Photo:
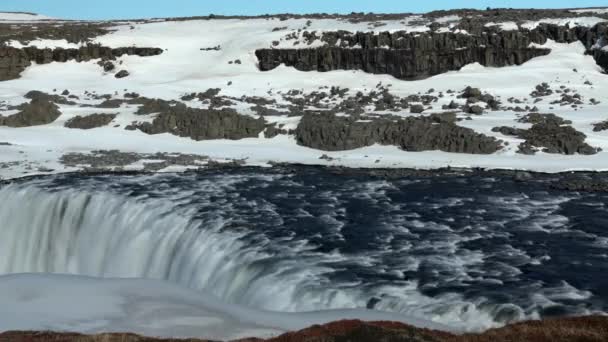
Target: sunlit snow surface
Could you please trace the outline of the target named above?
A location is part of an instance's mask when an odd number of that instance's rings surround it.
[[[466,66],[461,70],[418,81],[401,81],[386,75],[373,75],[357,71],[303,72],[282,66],[268,72],[259,72],[254,50],[271,47],[271,43],[300,28],[319,31],[343,29],[352,31],[393,30],[425,31],[427,26],[418,27],[415,15],[407,20],[385,22],[386,26],[374,28],[368,23],[351,23],[345,20],[315,19],[307,26],[307,19],[196,20],[143,23],[127,22],[117,25],[115,32],[96,38],[94,42],[113,47],[136,46],[151,46],[166,49],[162,55],[144,58],[129,56],[120,58],[122,68],[129,70],[132,76],[117,80],[112,73],[103,73],[95,62],[83,63],[72,62],[33,66],[27,69],[19,80],[0,82],[0,99],[14,105],[26,102],[22,95],[34,89],[50,92],[66,89],[82,98],[85,91],[107,94],[122,93],[126,89],[150,98],[179,99],[183,94],[219,87],[223,96],[264,96],[283,101],[276,92],[300,89],[310,93],[325,85],[349,88],[351,93],[372,91],[379,82],[392,85],[389,91],[400,96],[415,94],[433,88],[437,91],[461,90],[467,86],[479,87],[484,91],[500,97],[504,104],[511,96],[525,101],[522,105],[538,106],[541,113],[553,113],[573,122],[573,127],[587,135],[587,143],[605,150],[593,156],[565,156],[540,153],[532,157],[515,153],[520,141],[491,131],[492,127],[520,125],[515,112],[492,112],[458,123],[511,143],[506,148],[491,155],[472,155],[438,152],[405,152],[392,146],[376,146],[350,151],[327,153],[334,161],[318,159],[324,152],[299,146],[292,136],[279,136],[273,139],[257,138],[230,141],[218,140],[197,142],[167,134],[150,136],[138,131],[127,131],[123,128],[133,121],[143,119],[132,114],[137,109],[132,106],[106,110],[61,105],[63,115],[54,123],[43,126],[14,129],[0,126],[0,142],[9,142],[11,146],[0,145],[0,163],[19,163],[0,171],[2,178],[38,173],[38,167],[50,168],[57,172],[69,170],[57,162],[63,153],[110,149],[138,152],[176,152],[200,154],[216,159],[245,159],[248,164],[264,165],[271,161],[293,163],[342,165],[352,167],[400,167],[435,168],[448,166],[520,169],[554,172],[569,170],[608,170],[608,131],[592,132],[593,124],[607,119],[608,105],[605,90],[608,86],[608,79],[596,64],[592,56],[585,56],[582,43],[560,44],[549,42],[543,47],[552,48],[552,54],[532,60],[521,66],[486,68],[476,64]],[[555,94],[536,104],[529,95],[541,82],[547,82],[555,89],[565,86],[582,95],[584,104],[577,111],[568,106],[549,105],[560,96]],[[112,125],[88,131],[72,130],[63,127],[64,122],[75,116],[100,112],[120,113]],[[538,21],[590,26],[603,19],[590,17]],[[64,41],[37,40],[30,44],[45,47],[73,47],[78,45]],[[441,112],[441,107],[455,98],[447,96],[434,103],[432,112]],[[249,106],[238,103],[235,108],[243,114],[254,115]],[[299,117],[272,120],[286,120],[289,128],[297,126]],[[221,51],[200,51],[220,44]],[[599,105],[587,104],[591,98],[601,101]],[[458,18],[446,17],[438,19],[449,22]],[[238,58],[243,64],[228,64]],[[503,23],[505,29],[511,29],[513,24]],[[100,101],[81,101],[92,105]],[[533,28],[539,22],[525,24]],[[286,29],[272,32],[278,26]]]

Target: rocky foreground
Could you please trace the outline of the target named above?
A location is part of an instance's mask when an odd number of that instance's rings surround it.
[[[399,323],[387,322],[366,322],[350,320],[330,323],[325,325],[315,326],[296,332],[287,333],[277,337],[266,340],[258,339],[244,339],[235,342],[366,342],[372,341],[393,342],[512,342],[516,341],[537,342],[604,342],[608,340],[608,317],[597,316],[575,318],[555,319],[517,323],[503,328],[493,329],[480,334],[470,334],[458,335],[425,329],[416,328]],[[0,341],[7,342],[156,342],[211,342],[198,339],[161,339],[125,333],[90,335],[71,333],[39,332],[5,332],[0,335]]]

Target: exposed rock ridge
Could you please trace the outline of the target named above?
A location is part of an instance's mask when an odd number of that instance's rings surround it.
[[[20,74],[34,62],[38,64],[46,64],[54,62],[66,62],[72,60],[82,62],[96,59],[113,60],[123,55],[135,55],[143,57],[160,55],[164,51],[159,48],[137,47],[111,48],[98,45],[87,45],[76,49],[65,49],[61,48],[49,49],[42,49],[35,47],[18,48],[7,46],[0,46],[0,81],[19,78]]]
[[[201,109],[191,108],[181,103],[172,103],[159,100],[153,100],[158,103],[159,113],[152,122],[141,123],[132,125],[127,129],[138,129],[147,134],[153,134],[168,133],[182,137],[188,137],[194,140],[226,139],[235,140],[246,138],[256,138],[266,129],[266,124],[263,118],[256,119],[252,117],[238,114],[234,109]],[[137,99],[143,103],[147,99]]]
[[[16,107],[14,107],[20,111],[18,113],[5,117],[0,115],[0,126],[5,126],[17,128],[24,127],[48,124],[55,121],[61,114],[57,105],[49,100],[42,98],[33,98],[30,103],[26,103]]]
[[[572,122],[561,118],[553,114],[548,114],[530,113],[518,121],[520,122],[533,124],[530,129],[523,129],[505,126],[492,128],[494,132],[499,132],[508,136],[514,136],[526,140],[519,145],[518,153],[527,154],[534,154],[540,150],[546,153],[574,155],[572,154],[592,155],[598,153],[601,149],[593,147],[586,143],[586,135],[569,126]]]
[[[310,42],[321,39],[327,46],[315,48],[291,49],[261,49],[256,51],[260,70],[265,71],[271,70],[282,64],[304,71],[359,70],[376,74],[389,74],[401,79],[412,80],[424,78],[450,71],[457,70],[468,64],[477,62],[485,66],[499,67],[522,64],[533,58],[549,54],[549,49],[531,47],[531,44],[545,44],[549,39],[567,43],[581,41],[602,67],[608,68],[608,54],[596,44],[606,39],[607,29],[605,24],[598,24],[592,28],[580,27],[572,28],[550,24],[542,24],[533,30],[501,31],[492,27],[486,27],[478,34],[467,34],[452,32],[409,33],[404,31],[394,32],[361,32],[353,33],[345,31],[325,32],[319,37],[313,32],[304,32],[303,36]]]
[[[339,116],[331,114],[321,114],[307,113],[303,117],[295,133],[297,141],[300,145],[327,151],[336,151],[349,150],[379,144],[397,146],[407,151],[440,150],[446,152],[478,154],[491,154],[502,148],[500,142],[493,138],[477,133],[471,129],[459,126],[454,123],[455,117],[440,115],[388,119],[382,118],[367,120],[357,120],[360,118]]]

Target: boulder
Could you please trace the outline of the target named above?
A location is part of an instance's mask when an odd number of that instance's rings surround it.
[[[115,78],[119,79],[124,78],[129,76],[131,74],[128,71],[123,69],[124,70],[121,70],[117,73],[115,74]]]
[[[92,114],[85,116],[77,116],[69,120],[65,123],[65,127],[75,129],[91,129],[105,126],[109,124],[116,116],[116,114]]]
[[[29,103],[19,106],[20,112],[16,114],[5,117],[0,117],[0,125],[12,127],[24,127],[49,124],[55,121],[61,114],[57,105],[45,99],[35,98]]]

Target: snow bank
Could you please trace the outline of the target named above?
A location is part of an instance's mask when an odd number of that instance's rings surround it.
[[[52,20],[53,18],[47,16],[36,14],[31,13],[9,12],[0,12],[0,22],[24,22],[31,21],[48,20]]]
[[[603,14],[607,14],[608,12],[608,8],[590,8],[586,9],[581,9],[571,10],[571,12],[578,13],[586,13]]]

